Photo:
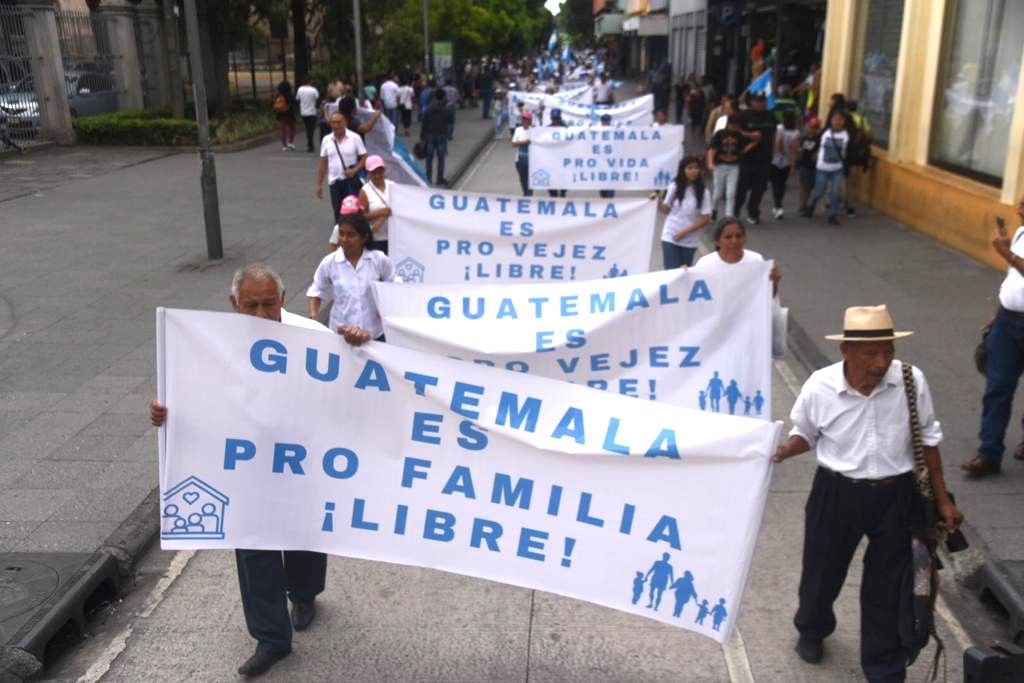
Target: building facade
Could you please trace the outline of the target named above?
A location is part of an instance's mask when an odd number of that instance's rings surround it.
[[[997,216],[1003,217],[1009,227],[1017,225],[1014,207],[1024,192],[1024,77],[1024,3],[1019,0],[830,0],[828,4],[821,77],[821,114],[831,93],[840,92],[855,100],[871,124],[875,141],[872,170],[856,185],[859,199],[912,227],[995,267],[1006,268],[991,246]]]

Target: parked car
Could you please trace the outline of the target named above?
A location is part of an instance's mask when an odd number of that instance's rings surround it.
[[[16,82],[0,83],[0,118],[3,118],[10,133],[16,137],[31,138],[36,136],[39,126],[39,104],[32,85],[31,76],[27,76]]]
[[[87,116],[111,112],[118,110],[118,97],[114,80],[111,74],[98,70],[70,69],[65,71],[65,76],[69,105],[72,116]]]

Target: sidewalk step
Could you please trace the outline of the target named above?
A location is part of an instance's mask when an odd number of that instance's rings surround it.
[[[1024,645],[1024,561],[1001,561],[993,560],[986,563],[979,574],[979,597],[990,597],[1008,612],[1010,623],[1010,638],[1015,644]]]

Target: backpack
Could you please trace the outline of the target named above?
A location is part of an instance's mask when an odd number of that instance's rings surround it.
[[[275,97],[273,101],[273,110],[277,113],[283,113],[288,112],[289,108],[287,100],[283,94],[278,93]]]

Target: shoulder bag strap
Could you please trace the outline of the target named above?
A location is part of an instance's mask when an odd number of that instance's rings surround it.
[[[339,146],[337,140],[332,133],[331,139],[334,145],[339,156],[339,160],[343,168],[347,173],[348,167],[345,162]]]
[[[384,206],[386,208],[390,208],[387,202],[381,194],[379,190],[374,186],[372,182],[367,182],[363,187],[368,187],[374,191],[378,198]]]
[[[923,447],[917,404],[917,396],[916,385],[913,378],[911,363],[902,362],[902,371],[905,393],[907,401],[915,464],[915,480],[919,491],[924,498],[928,500],[933,499],[934,495],[926,465],[924,460]]]

